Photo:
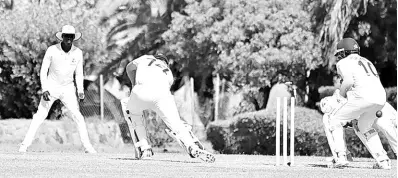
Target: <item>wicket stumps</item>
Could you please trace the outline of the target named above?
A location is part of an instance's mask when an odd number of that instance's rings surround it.
[[[294,164],[294,123],[295,101],[295,97],[291,97],[290,100],[291,105],[290,110],[291,111],[290,116],[290,165],[288,162],[287,150],[287,146],[288,134],[287,135],[288,127],[288,97],[283,97],[283,123],[282,121],[283,129],[283,144],[282,142],[283,148],[283,165],[288,165],[290,166]],[[276,121],[276,166],[280,166],[280,134],[281,108],[281,97],[277,97]]]

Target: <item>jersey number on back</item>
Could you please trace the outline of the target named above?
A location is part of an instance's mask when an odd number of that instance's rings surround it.
[[[154,65],[162,69],[162,70],[167,76],[167,72],[170,70],[168,68],[160,64],[156,64]],[[147,65],[150,66],[157,60],[154,59]]]
[[[362,66],[364,69],[367,75],[370,76],[372,74],[377,77],[378,77],[378,75],[375,71],[374,73],[373,67],[374,68],[372,64],[370,62],[366,62],[366,61],[364,62],[368,64],[366,65],[362,62],[364,61],[359,60],[358,63],[358,65]]]

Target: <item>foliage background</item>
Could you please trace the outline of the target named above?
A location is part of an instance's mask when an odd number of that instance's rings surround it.
[[[194,88],[197,98],[200,118],[209,134],[215,122],[214,111],[215,76],[219,75],[224,84],[219,88],[223,94],[221,100],[222,111],[233,113],[224,118],[227,122],[232,122],[235,115],[256,112],[263,113],[272,99],[276,97],[270,95],[271,89],[278,84],[291,80],[297,88],[297,105],[302,107],[303,116],[319,117],[317,104],[321,98],[330,94],[336,86],[335,59],[332,55],[338,40],[344,37],[351,37],[357,40],[361,48],[361,54],[374,63],[380,75],[381,80],[386,89],[389,102],[396,108],[396,56],[396,15],[397,9],[396,0],[363,0],[355,1],[333,0],[328,1],[298,0],[155,0],[148,1],[138,0],[77,0],[73,1],[39,0],[25,1],[19,0],[0,1],[0,87],[0,119],[17,118],[31,118],[39,102],[41,91],[38,74],[45,51],[49,46],[58,42],[54,35],[65,24],[74,25],[84,36],[75,44],[84,50],[85,70],[86,76],[103,74],[105,82],[116,80],[123,85],[131,86],[124,69],[127,63],[144,54],[165,53],[171,60],[171,68],[175,75],[175,82],[172,88],[173,92],[181,88],[190,76],[195,79]],[[159,147],[168,138],[163,135],[156,139],[156,134],[151,134]],[[323,132],[316,132],[319,136],[307,135],[303,139],[310,140],[322,136]],[[265,153],[256,148],[243,152],[248,153]],[[258,118],[246,117],[247,122],[257,122]],[[52,108],[52,112],[62,110],[60,106]],[[272,123],[264,122],[265,128],[272,127]],[[232,139],[231,135],[226,134],[222,139]],[[302,149],[310,149],[312,145],[304,145]],[[225,107],[231,103],[235,106],[231,108]]]

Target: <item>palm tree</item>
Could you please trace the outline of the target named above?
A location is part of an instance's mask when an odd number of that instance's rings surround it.
[[[105,0],[98,6],[101,14],[99,25],[110,29],[106,36],[106,44],[109,54],[104,56],[104,61],[108,61],[107,65],[100,70],[99,74],[104,74],[105,78],[112,77],[110,74],[121,75],[127,62],[140,55],[145,54],[152,53],[161,47],[163,43],[161,36],[162,33],[166,31],[171,21],[171,13],[175,3],[181,3],[180,1],[170,0]]]
[[[338,42],[342,39],[349,26],[352,19],[359,16],[367,13],[367,8],[370,3],[374,3],[374,0],[329,0],[325,1],[313,1],[313,11],[315,23],[315,30],[319,34],[318,38],[322,48],[323,56],[325,59],[325,63],[330,69],[335,62],[335,59],[333,55]]]
[[[338,41],[345,37],[352,37],[358,41],[361,47],[363,55],[373,61],[378,69],[384,69],[392,64],[396,64],[396,24],[397,0],[391,0],[378,1],[372,0],[332,0],[324,1],[308,0],[309,7],[313,15],[314,27],[314,31],[318,34],[318,38],[322,48],[322,55],[324,59],[324,64],[330,72],[336,61],[333,55],[335,51]]]

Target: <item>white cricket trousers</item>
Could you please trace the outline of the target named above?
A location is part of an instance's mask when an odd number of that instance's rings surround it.
[[[368,145],[370,150],[374,150],[376,154],[385,156],[385,152],[382,145],[380,138],[377,131],[372,127],[377,118],[375,113],[380,110],[384,107],[384,104],[374,103],[369,102],[362,97],[358,95],[354,92],[349,92],[351,93],[347,93],[348,97],[348,101],[339,109],[334,113],[331,117],[332,134],[335,140],[336,148],[335,147],[337,153],[347,151],[344,143],[344,132],[340,122],[350,121],[354,119],[358,119],[358,128],[359,132],[363,134]]]
[[[131,92],[130,98],[127,105],[132,124],[135,130],[139,140],[146,139],[147,141],[147,135],[144,120],[142,119],[143,111],[148,109],[156,112],[168,127],[172,131],[179,135],[179,136],[186,146],[190,146],[194,145],[194,140],[190,135],[189,131],[181,119],[175,102],[174,97],[169,90],[168,86],[154,85],[135,85]]]
[[[22,145],[28,147],[31,145],[37,131],[40,126],[43,122],[47,116],[52,105],[56,99],[59,99],[64,105],[72,114],[72,119],[76,122],[78,129],[80,135],[81,141],[86,149],[91,149],[92,145],[89,139],[85,121],[81,113],[80,113],[76,94],[75,93],[76,90],[74,86],[70,85],[65,87],[58,87],[55,89],[50,91],[50,101],[45,101],[42,96],[37,112],[33,116],[30,126],[24,140],[23,139]]]
[[[381,111],[382,111],[382,117],[376,119],[376,122],[375,122],[373,127],[377,129],[379,131],[384,134],[388,141],[395,154],[397,154],[397,128],[396,113],[397,111],[388,103],[386,103]]]

